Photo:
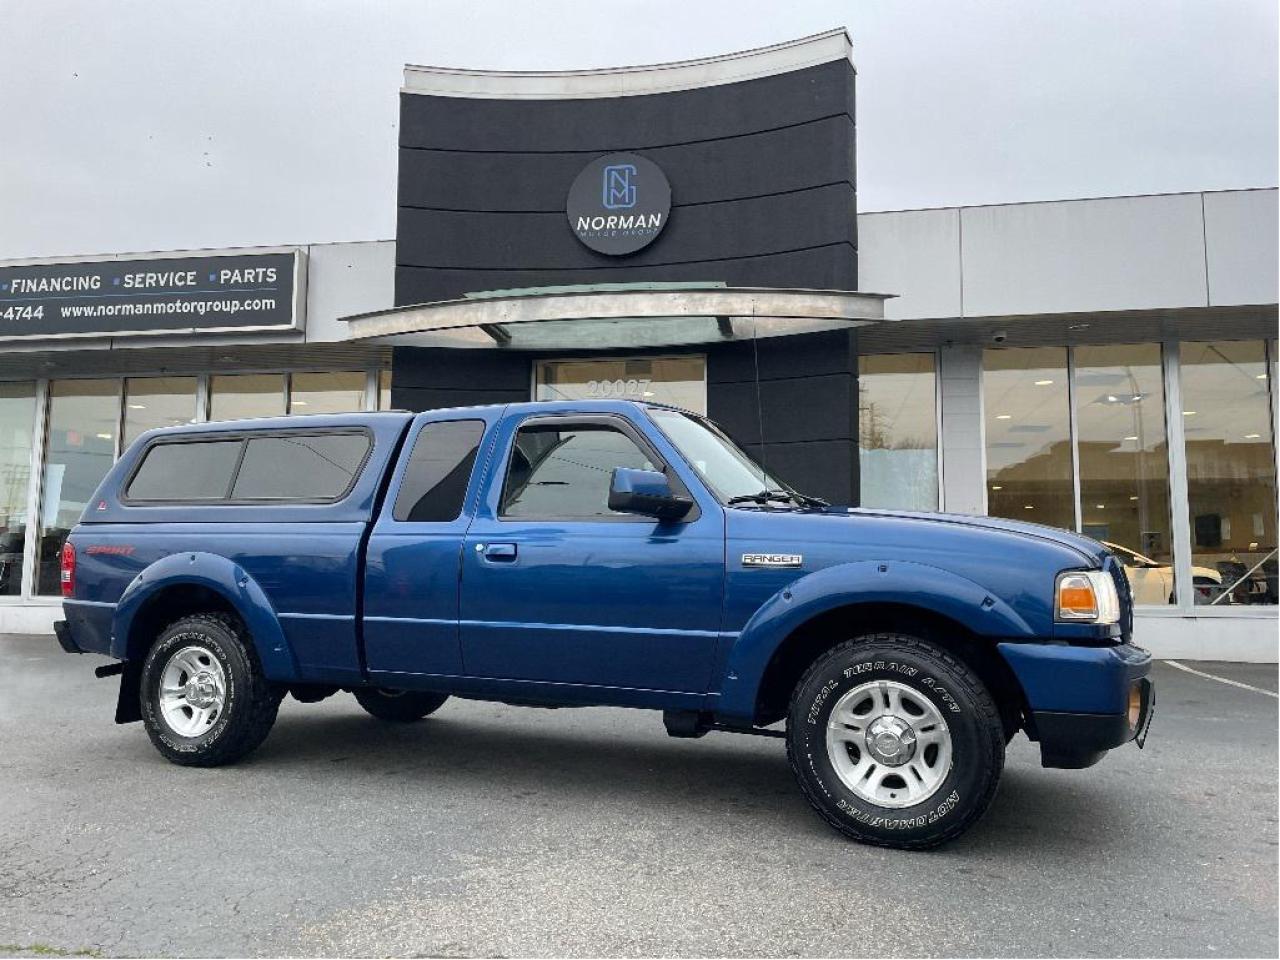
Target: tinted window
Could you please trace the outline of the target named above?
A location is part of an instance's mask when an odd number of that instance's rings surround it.
[[[343,434],[289,435],[266,436],[249,439],[244,457],[232,494],[234,499],[330,500],[339,497],[349,488],[359,471],[370,445],[369,437],[362,433]]]
[[[456,519],[462,512],[464,496],[484,430],[483,421],[466,420],[432,423],[425,426],[417,438],[402,480],[394,511],[394,518],[399,521],[442,522]]]
[[[242,440],[235,440],[157,444],[150,449],[128,488],[127,497],[133,500],[204,500],[225,498],[240,454]]]
[[[612,470],[619,468],[655,470],[656,466],[634,441],[617,429],[597,424],[559,424],[527,426],[518,432],[504,487],[501,514],[513,518],[586,518],[602,516],[625,516],[609,509],[607,503]]]

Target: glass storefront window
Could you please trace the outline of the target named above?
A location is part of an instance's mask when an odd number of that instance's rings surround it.
[[[197,377],[148,377],[126,379],[123,437],[125,447],[144,432],[151,429],[189,423],[195,418]]]
[[[1075,528],[1074,489],[1071,447],[1066,348],[988,349],[983,355],[983,384],[987,471],[988,515],[1030,521],[1070,529]]]
[[[859,358],[859,436],[860,502],[862,506],[914,510],[936,510],[938,506],[936,385],[933,353],[864,356]]]
[[[294,414],[307,414],[353,412],[364,410],[367,376],[363,371],[349,372],[338,372],[295,373],[290,378],[290,394],[289,413]]]
[[[120,383],[119,379],[52,381],[49,387],[49,406],[43,474],[37,568],[37,593],[54,597],[60,593],[60,552],[67,535],[78,520],[94,491],[114,461],[119,414]]]
[[[1075,390],[1080,493],[1081,532],[1107,544],[1124,565],[1136,604],[1164,605],[1175,601],[1167,441],[1161,351],[1159,344],[1084,346],[1075,348]]]
[[[540,400],[591,399],[627,399],[663,403],[706,415],[705,357],[699,356],[676,356],[672,357],[639,357],[546,361],[537,364],[535,399]]]
[[[33,383],[0,383],[0,596],[15,596],[21,594],[27,527],[27,514],[30,479],[30,462],[36,402]]]
[[[285,414],[284,376],[280,374],[215,374],[210,379],[210,405],[209,420],[215,421],[257,417],[281,416]]]
[[[1263,341],[1191,342],[1181,344],[1181,383],[1195,604],[1217,606],[1275,604],[1277,600],[1277,524],[1275,454],[1267,358]]]

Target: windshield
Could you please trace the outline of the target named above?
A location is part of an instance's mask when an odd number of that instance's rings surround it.
[[[718,498],[724,503],[736,497],[749,497],[767,490],[791,492],[790,488],[769,474],[716,427],[704,420],[676,410],[649,407],[649,414]]]

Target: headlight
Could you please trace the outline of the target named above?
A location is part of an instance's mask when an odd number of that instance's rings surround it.
[[[1119,622],[1120,604],[1114,582],[1106,571],[1070,571],[1058,575],[1055,593],[1055,616],[1058,621],[1112,624]]]

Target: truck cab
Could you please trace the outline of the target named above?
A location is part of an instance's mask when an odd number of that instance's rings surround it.
[[[233,761],[261,743],[285,694],[309,702],[347,690],[374,716],[393,721],[420,721],[453,696],[532,706],[608,705],[658,710],[673,737],[730,731],[783,738],[800,788],[824,820],[855,840],[901,847],[930,847],[960,834],[986,810],[999,781],[1006,743],[1021,730],[1038,743],[1045,766],[1085,767],[1124,742],[1144,740],[1153,704],[1148,654],[1131,643],[1132,606],[1122,565],[1098,542],[1066,531],[993,519],[835,507],[789,488],[706,419],[675,408],[625,401],[579,401],[211,423],[152,431],[136,440],[101,485],[63,551],[64,650],[110,655],[121,678],[117,721],[142,720],[160,752],[177,763],[210,766]]]

